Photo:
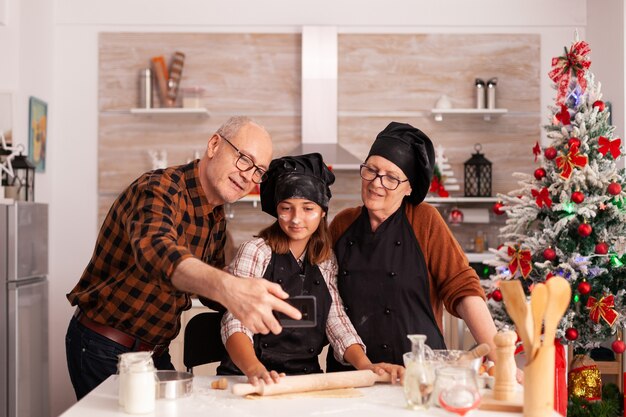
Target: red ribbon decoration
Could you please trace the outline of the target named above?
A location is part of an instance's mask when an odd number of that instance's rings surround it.
[[[551,208],[552,201],[550,197],[549,192],[547,186],[540,190],[542,191],[532,190],[531,191],[532,195],[536,200],[536,204],[537,204],[539,208],[541,208],[545,205],[549,208]]]
[[[433,176],[430,187],[429,192],[437,193],[439,197],[449,197],[449,194],[447,190],[445,190],[445,186],[440,182],[438,177],[437,176]]]
[[[605,137],[601,136],[599,138],[599,151],[604,157],[609,151],[615,160],[621,153],[621,139],[616,139],[612,141]]]
[[[569,52],[565,48],[565,55],[552,58],[552,69],[549,73],[549,78],[557,84],[557,92],[556,103],[560,104],[566,96],[569,86],[572,72],[576,78],[583,93],[586,90],[587,82],[585,78],[585,73],[592,63],[587,56],[591,51],[589,45],[583,41],[578,41],[571,46]]]
[[[535,162],[537,162],[538,156],[539,155],[541,154],[541,149],[539,145],[538,140],[532,150],[535,157]]]
[[[589,297],[586,307],[590,309],[590,317],[595,323],[599,323],[600,317],[601,317],[606,321],[609,326],[613,326],[619,315],[613,308],[615,306],[614,301],[614,295],[610,295],[608,296],[604,296],[599,300],[597,300],[593,297]]]
[[[582,168],[587,165],[588,160],[587,156],[580,154],[577,146],[572,146],[567,154],[563,156],[559,156],[556,161],[557,167],[562,170],[560,177],[564,179],[568,179],[571,175],[574,167]]]
[[[511,261],[509,263],[509,269],[512,275],[514,276],[518,269],[524,278],[526,279],[530,273],[532,269],[531,254],[530,250],[522,250],[519,248],[514,248],[509,246],[507,250],[508,255],[512,257]]]
[[[561,104],[561,111],[555,115],[555,118],[565,126],[566,125],[570,125],[571,123],[571,118],[568,109],[565,105]]]

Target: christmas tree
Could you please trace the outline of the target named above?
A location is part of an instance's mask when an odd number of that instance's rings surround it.
[[[617,163],[621,158],[621,140],[613,135],[615,128],[609,122],[609,109],[602,100],[599,86],[590,70],[590,48],[586,42],[576,40],[562,56],[553,58],[550,78],[555,84],[556,94],[555,105],[550,107],[552,115],[546,129],[549,142],[542,152],[538,142],[533,149],[538,167],[531,173],[516,173],[521,188],[501,197],[507,217],[506,225],[501,229],[502,246],[491,250],[497,257],[490,263],[497,271],[485,285],[489,298],[488,303],[498,327],[512,324],[505,311],[498,285],[501,280],[519,279],[523,284],[526,294],[530,294],[534,285],[559,275],[567,279],[572,288],[572,301],[557,331],[557,337],[564,338],[579,352],[585,352],[612,338],[626,322],[626,194],[622,188],[626,182],[623,169],[618,169]],[[618,340],[613,343],[613,351],[624,352],[624,342]]]

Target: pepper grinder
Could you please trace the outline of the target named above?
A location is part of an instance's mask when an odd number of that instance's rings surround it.
[[[514,358],[515,343],[517,338],[516,332],[511,331],[498,332],[494,337],[494,342],[496,346],[496,360],[494,392],[494,397],[496,400],[509,401],[513,400],[515,395],[516,373],[517,369]]]
[[[487,83],[487,108],[490,109],[495,109],[496,107],[496,94],[497,78],[491,78]]]
[[[481,109],[485,108],[485,83],[482,79],[476,78],[475,81],[476,103],[476,107],[477,109]]]

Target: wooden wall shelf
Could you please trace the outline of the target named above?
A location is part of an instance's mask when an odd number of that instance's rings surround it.
[[[466,109],[460,108],[452,109],[432,109],[431,113],[436,121],[439,122],[443,121],[444,116],[475,116],[482,117],[484,121],[489,121],[493,118],[499,117],[507,113],[508,113],[508,109],[474,109],[470,108]]]
[[[134,115],[149,116],[196,116],[209,117],[209,111],[205,108],[185,108],[176,107],[172,108],[131,108],[130,113]]]

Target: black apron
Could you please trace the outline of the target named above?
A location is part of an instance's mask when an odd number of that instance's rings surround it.
[[[312,295],[316,296],[317,322],[316,327],[308,328],[284,328],[279,335],[270,334],[266,335],[258,334],[254,336],[254,345],[256,356],[268,370],[273,370],[291,375],[298,374],[318,373],[322,371],[319,365],[318,357],[327,342],[325,333],[327,320],[332,300],[326,283],[317,265],[311,265],[305,258],[302,269],[291,253],[281,255],[273,253],[264,275],[265,279],[280,284],[289,296]],[[242,373],[228,357],[220,365],[217,371],[218,375],[241,375]]]
[[[444,340],[436,321],[430,301],[430,288],[425,260],[414,232],[406,216],[404,204],[372,233],[368,212],[364,206],[361,214],[339,239],[335,246],[339,269],[338,288],[347,313],[357,332],[367,347],[367,356],[373,363],[384,362],[403,365],[403,353],[410,351],[412,346],[406,334],[426,334],[427,344],[434,349],[445,349]],[[338,371],[351,369],[337,363],[331,348],[327,357],[327,371]]]

